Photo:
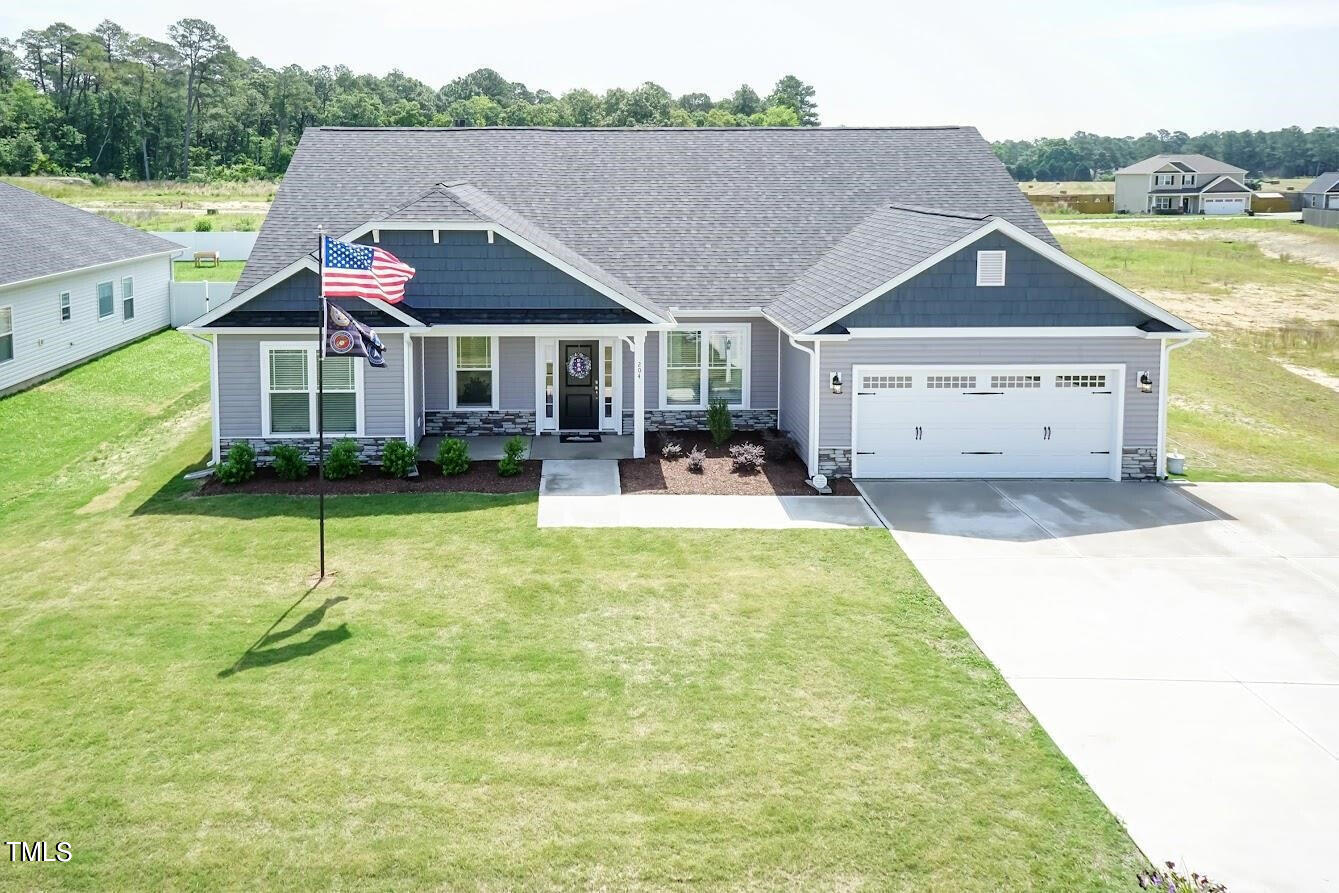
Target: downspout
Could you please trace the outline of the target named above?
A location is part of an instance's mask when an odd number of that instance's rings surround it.
[[[1190,337],[1183,340],[1172,341],[1168,339],[1163,340],[1159,386],[1159,425],[1157,471],[1158,478],[1164,481],[1167,477],[1166,466],[1167,451],[1166,447],[1168,402],[1169,356],[1170,351],[1186,346],[1199,338]]]
[[[811,478],[817,466],[818,434],[818,394],[819,366],[818,342],[814,342],[814,348],[807,347],[797,342],[795,336],[787,334],[788,341],[791,346],[809,355],[810,359],[810,388],[808,430],[808,454],[806,464]]]

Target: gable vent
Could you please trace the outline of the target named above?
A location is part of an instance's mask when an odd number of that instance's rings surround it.
[[[1006,254],[1005,250],[983,250],[977,252],[977,275],[976,282],[977,286],[1005,286],[1005,274]]]

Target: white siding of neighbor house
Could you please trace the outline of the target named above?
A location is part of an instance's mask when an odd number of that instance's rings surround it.
[[[0,363],[0,393],[19,387],[164,328],[170,324],[170,257],[163,255],[66,274],[30,284],[0,288],[0,307],[13,307],[14,359]],[[107,318],[98,319],[97,283],[113,282],[113,314]],[[122,279],[133,278],[135,316],[130,321],[123,318]],[[70,292],[72,317],[67,323],[60,320],[59,294]]]
[[[1156,448],[1158,427],[1158,383],[1161,341],[1157,339],[1100,337],[1094,338],[1019,337],[1015,338],[858,339],[842,342],[824,342],[820,353],[819,424],[819,448],[849,448],[851,444],[851,404],[855,390],[854,383],[837,396],[825,385],[833,371],[841,372],[844,382],[853,382],[851,371],[854,365],[897,364],[956,364],[982,366],[1001,364],[1094,364],[1109,363],[1126,365],[1125,395],[1124,448]],[[1142,393],[1137,386],[1138,371],[1148,371],[1154,379],[1153,393]]]
[[[219,435],[225,438],[262,436],[261,362],[260,343],[271,341],[314,342],[315,336],[260,335],[218,335],[219,403]],[[402,340],[393,337],[385,339],[386,368],[365,368],[363,381],[364,437],[404,437],[405,396],[404,391],[404,354]]]
[[[781,348],[781,389],[779,413],[779,426],[781,430],[788,432],[798,448],[799,454],[807,463],[809,447],[809,409],[811,389],[810,368],[811,359],[805,352],[791,345],[787,340],[783,340]],[[812,348],[813,341],[805,345]]]
[[[1114,179],[1115,185],[1114,207],[1117,212],[1144,213],[1147,209],[1147,198],[1152,182],[1152,174],[1117,174]]]

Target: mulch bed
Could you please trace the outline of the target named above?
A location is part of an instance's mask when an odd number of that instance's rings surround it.
[[[779,432],[751,432],[737,432],[722,446],[716,448],[707,432],[660,432],[647,435],[647,457],[643,459],[623,459],[619,464],[622,492],[626,494],[751,495],[816,495],[816,491],[805,483],[807,472],[804,464]],[[745,442],[762,443],[767,447],[768,458],[763,470],[755,472],[739,472],[732,469],[729,454],[729,446]],[[689,472],[686,454],[695,447],[703,449],[708,456],[701,473]],[[666,439],[679,442],[683,447],[683,456],[669,461],[661,457],[660,449]],[[830,481],[833,494],[859,495],[848,479]]]
[[[522,461],[522,471],[515,476],[503,477],[497,473],[498,461],[472,461],[469,470],[463,474],[449,477],[443,476],[437,463],[423,461],[418,464],[419,474],[418,478],[402,479],[385,477],[377,467],[365,467],[359,477],[325,481],[325,492],[330,495],[438,492],[457,492],[507,494],[538,490],[540,481],[542,461],[537,460]],[[213,477],[208,478],[199,491],[199,495],[246,494],[314,495],[319,491],[314,468],[306,479],[295,481],[281,479],[268,467],[258,468],[253,478],[238,485],[225,485]]]

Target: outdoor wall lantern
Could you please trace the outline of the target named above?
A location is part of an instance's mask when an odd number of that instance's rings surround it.
[[[830,380],[830,385],[831,393],[835,395],[841,395],[843,392],[843,385],[841,375],[839,372],[832,372]]]
[[[1140,391],[1144,393],[1152,393],[1153,383],[1150,374],[1146,371],[1139,371],[1137,380]]]

